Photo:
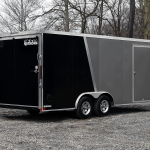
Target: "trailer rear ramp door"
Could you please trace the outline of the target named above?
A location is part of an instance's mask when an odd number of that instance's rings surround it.
[[[0,61],[1,67],[0,75],[1,81],[1,87],[0,85],[1,95],[0,103],[1,105],[5,105],[24,106],[38,106],[38,62],[37,58],[38,48],[38,39],[37,37],[33,38],[26,38],[22,37],[22,38],[6,40],[0,41],[0,49],[1,53],[0,57],[1,57]]]
[[[146,46],[148,47],[140,46],[135,46],[134,49],[134,101],[143,101],[150,100],[150,47]]]

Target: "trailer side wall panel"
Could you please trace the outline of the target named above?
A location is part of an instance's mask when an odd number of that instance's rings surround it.
[[[112,94],[115,101],[115,104],[120,104],[122,103],[123,95],[123,41],[107,39],[98,39],[98,41],[94,38],[87,38],[88,40],[87,39],[88,42],[91,59],[94,72],[94,76],[96,77],[96,83],[98,92],[99,91],[106,91]],[[99,66],[98,70],[96,67],[94,67],[96,62],[97,63],[99,64],[95,66]],[[93,56],[93,51],[94,50],[95,56],[94,54]],[[98,53],[96,49],[96,48],[98,48]],[[93,45],[95,45],[94,48],[93,47]]]

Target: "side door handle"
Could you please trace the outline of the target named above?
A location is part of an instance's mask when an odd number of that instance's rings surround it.
[[[34,73],[38,73],[40,71],[38,70],[30,70],[30,72]]]
[[[134,70],[134,75],[136,75],[136,72]]]
[[[37,73],[39,72],[38,67],[39,66],[35,66],[35,70],[30,70],[30,72]]]

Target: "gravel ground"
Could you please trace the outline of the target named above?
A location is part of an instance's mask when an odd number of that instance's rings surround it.
[[[0,149],[17,150],[27,149],[32,150],[58,149],[65,150],[71,150],[75,149],[90,150],[90,149],[95,150],[106,150],[121,150],[150,150],[150,104],[143,104],[141,105],[114,107],[109,115],[105,117],[97,117],[93,115],[92,118],[84,120],[76,119],[74,112],[52,112],[42,113],[36,116],[29,115],[25,110],[20,110],[6,109],[0,108]]]

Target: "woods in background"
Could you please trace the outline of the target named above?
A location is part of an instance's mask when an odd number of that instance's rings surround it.
[[[53,0],[49,1],[41,0],[14,0],[16,1],[8,0],[4,0],[3,9],[0,15],[0,32],[11,32],[33,30],[42,29],[60,31],[73,32],[93,34],[103,35],[107,35],[123,37],[129,37],[150,39],[150,0]]]

